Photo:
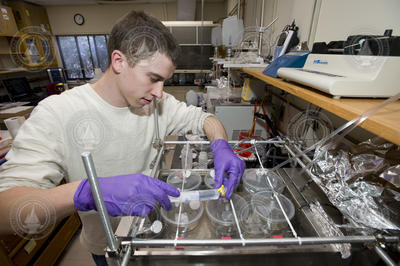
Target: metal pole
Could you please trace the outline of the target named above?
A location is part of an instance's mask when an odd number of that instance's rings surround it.
[[[162,155],[164,151],[165,146],[163,145],[162,145],[157,155],[154,166],[150,175],[150,176],[155,178],[155,175],[158,169]],[[121,266],[126,266],[128,263],[133,250],[132,249],[132,245],[136,244],[134,243],[130,243],[123,257],[122,261]],[[141,218],[139,223],[139,227],[137,227],[133,228],[131,235],[132,238],[135,238],[138,231],[143,225],[145,221],[145,218]],[[158,127],[158,123],[156,121],[156,123]],[[155,110],[155,114],[157,113]]]
[[[237,2],[237,18],[240,19],[240,13],[241,1],[239,0]]]
[[[297,154],[292,151],[288,146],[289,145],[284,145],[284,146],[286,149],[293,157],[299,164],[302,168],[304,170],[305,170],[308,175],[313,178],[314,181],[316,179],[315,175],[312,174],[312,173],[300,159]]]
[[[90,152],[83,152],[81,155],[83,161],[90,185],[92,193],[93,198],[94,198],[97,210],[99,213],[102,222],[109,247],[113,252],[117,251],[118,247],[117,246],[117,241],[113,232],[108,214],[107,213],[103,198],[98,183],[97,176],[92,157]]]
[[[136,247],[157,246],[173,246],[174,244],[185,246],[241,246],[244,242],[246,246],[259,245],[313,245],[326,244],[357,243],[373,243],[377,241],[376,236],[345,236],[341,237],[306,237],[274,239],[275,238],[265,239],[231,239],[227,240],[221,239],[208,239],[204,240],[188,239],[177,240],[171,239],[157,239],[141,240],[137,239],[129,241],[122,241],[121,245],[129,245],[134,243]],[[393,236],[384,237],[386,242],[391,243],[399,242],[399,237]]]
[[[157,108],[156,99],[157,98],[153,97],[154,114],[155,133],[156,137],[156,141],[159,140],[160,140],[159,132],[158,117],[158,113]]]
[[[165,147],[166,146],[162,145],[156,158],[155,163],[152,169],[150,176],[156,178],[156,175],[155,175],[158,169],[162,155],[164,151]]]
[[[262,141],[258,140],[254,141],[249,140],[247,141],[228,141],[229,144],[239,144],[237,143],[244,144],[283,144],[286,142],[282,140],[266,140]],[[209,141],[164,141],[164,144],[206,144],[211,144],[211,142]]]
[[[132,251],[132,245],[129,245],[126,252],[123,257],[123,259],[121,265],[122,266],[126,266],[128,264]],[[140,218],[139,226],[135,227],[132,232],[131,235],[132,238],[135,238],[138,231],[143,227],[145,220],[145,218]]]
[[[258,56],[261,57],[262,51],[262,37],[263,33],[261,29],[262,29],[264,22],[264,0],[262,1],[261,12],[261,18],[260,25],[258,44]]]
[[[396,264],[390,257],[386,252],[377,245],[375,245],[374,248],[375,251],[378,255],[386,264],[386,265],[391,266],[396,266]]]

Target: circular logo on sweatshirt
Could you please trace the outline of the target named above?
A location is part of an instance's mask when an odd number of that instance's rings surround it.
[[[79,113],[72,118],[69,123],[69,132],[70,138],[75,145],[80,149],[86,151],[92,151],[100,149],[104,145],[106,137],[106,127],[103,121],[93,115],[86,112],[82,113]]]
[[[19,66],[32,71],[37,71],[48,68],[53,62],[53,56],[51,50],[51,43],[52,37],[50,32],[43,27],[34,26],[30,26],[22,29],[17,32],[11,40],[10,46],[10,50],[11,58],[15,65]]]
[[[36,240],[41,239],[49,235],[52,231],[55,225],[56,221],[56,212],[53,204],[47,199],[43,197],[36,195],[29,195],[22,198],[14,203],[11,208],[10,217],[10,224],[14,232],[23,238],[28,239],[34,239]]]

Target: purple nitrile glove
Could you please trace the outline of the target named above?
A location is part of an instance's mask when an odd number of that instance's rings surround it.
[[[225,197],[229,200],[231,197],[234,189],[238,184],[241,178],[245,168],[245,164],[232,150],[229,144],[226,140],[222,139],[215,139],[211,144],[211,148],[213,152],[214,160],[215,175],[214,188],[219,188],[223,184],[226,189],[226,193]],[[225,171],[229,175],[229,179],[224,178]]]
[[[133,174],[117,176],[102,178],[98,178],[99,187],[102,193],[106,209],[110,216],[147,216],[156,205],[158,201],[164,209],[168,210],[172,207],[167,195],[177,197],[181,194],[176,188],[166,183],[154,178],[139,173]],[[79,185],[73,198],[76,209],[82,211],[97,210],[88,179],[84,179]]]

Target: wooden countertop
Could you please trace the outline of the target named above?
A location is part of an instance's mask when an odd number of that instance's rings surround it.
[[[383,102],[386,99],[374,99],[342,98],[338,100],[332,98],[332,96],[304,86],[287,82],[279,78],[275,78],[262,74],[264,68],[242,68],[244,72],[265,82],[281,89],[289,93],[297,96],[338,116],[346,120],[350,120],[373,108]],[[379,110],[359,126],[395,144],[400,145],[400,101],[396,101]]]

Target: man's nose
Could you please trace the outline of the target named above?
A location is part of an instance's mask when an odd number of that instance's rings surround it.
[[[152,96],[159,98],[161,98],[163,93],[163,89],[164,83],[160,81],[161,82],[157,82],[154,86],[151,92]]]

